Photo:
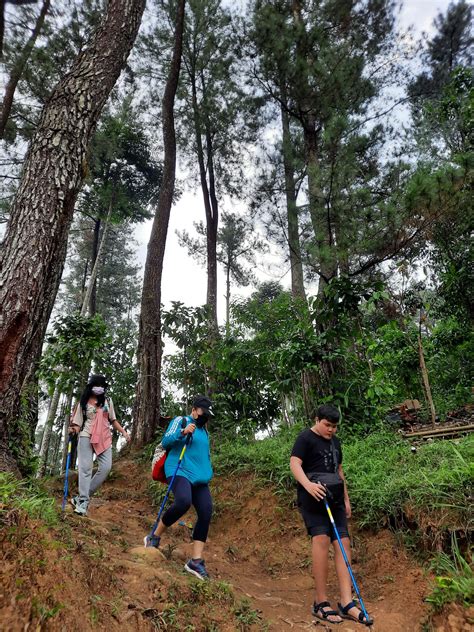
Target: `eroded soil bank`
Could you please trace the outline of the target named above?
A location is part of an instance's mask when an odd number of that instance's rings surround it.
[[[82,519],[68,510],[61,525],[50,529],[16,514],[8,514],[3,532],[0,629],[7,631],[41,630],[84,631],[95,629],[142,631],[147,630],[191,630],[212,632],[238,630],[323,630],[325,626],[316,627],[309,610],[313,599],[309,543],[297,512],[288,510],[270,490],[259,488],[252,476],[229,479],[217,478],[213,483],[215,514],[206,551],[206,563],[213,581],[205,585],[182,571],[191,550],[189,526],[176,526],[164,537],[161,551],[142,547],[143,538],[153,522],[154,514],[147,491],[149,470],[130,458],[115,463],[113,474],[91,506],[88,518]],[[428,591],[428,576],[407,554],[391,533],[382,531],[375,535],[357,531],[353,524],[354,566],[368,610],[375,617],[374,632],[420,632],[431,629],[437,632],[473,632],[466,611],[454,608],[428,625],[429,608],[424,599]],[[354,623],[345,622],[331,628],[346,632],[360,632],[365,628]],[[331,568],[329,593],[333,602],[337,602],[337,585]],[[194,516],[192,510],[184,521],[192,525]]]

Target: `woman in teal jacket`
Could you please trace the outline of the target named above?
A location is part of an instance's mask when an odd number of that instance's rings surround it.
[[[174,498],[173,503],[161,518],[151,542],[152,546],[159,547],[161,536],[165,530],[177,521],[187,512],[192,504],[195,508],[198,518],[193,531],[193,556],[185,565],[184,569],[202,580],[209,578],[202,555],[208,533],[212,512],[212,500],[208,484],[213,474],[210,458],[210,451],[207,424],[209,417],[213,416],[212,403],[206,396],[198,396],[194,399],[191,415],[184,417],[176,417],[170,423],[162,440],[162,445],[168,452],[165,464],[165,474],[169,485],[175,470],[183,447],[188,435],[192,435],[185,452],[184,457],[172,486]]]

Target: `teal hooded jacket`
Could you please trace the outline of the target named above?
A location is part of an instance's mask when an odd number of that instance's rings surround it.
[[[193,484],[204,484],[209,482],[213,476],[213,472],[210,457],[210,449],[208,431],[204,428],[196,427],[187,446],[184,456],[177,475],[185,477]],[[162,440],[162,445],[168,452],[165,464],[165,474],[167,478],[173,476],[183,447],[187,436],[182,434],[182,429],[191,423],[195,423],[194,419],[190,416],[183,417],[179,416],[171,420],[165,433]]]

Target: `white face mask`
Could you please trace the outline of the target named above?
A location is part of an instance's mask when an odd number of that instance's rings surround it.
[[[101,395],[103,394],[105,390],[103,387],[95,386],[93,387],[92,388],[92,392],[96,395]]]

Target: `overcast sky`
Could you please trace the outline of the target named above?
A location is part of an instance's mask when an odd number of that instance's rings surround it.
[[[164,264],[162,294],[165,307],[169,307],[172,301],[181,301],[188,306],[204,304],[206,299],[206,276],[205,269],[199,265],[197,261],[188,255],[185,249],[179,246],[175,231],[185,229],[192,233],[193,221],[205,221],[204,208],[201,194],[199,189],[195,195],[186,192],[172,210]],[[412,25],[414,29],[414,36],[417,40],[422,37],[422,32],[431,32],[433,20],[440,11],[445,13],[449,4],[449,0],[407,0],[399,15],[399,25],[403,30]],[[288,288],[290,280],[285,268],[277,269],[275,257],[264,264],[260,265],[257,274],[261,281],[268,280],[279,281]],[[151,221],[137,228],[136,237],[140,244],[138,256],[140,263],[144,264],[148,239],[151,228]],[[225,316],[224,281],[222,270],[219,270],[218,287],[218,307],[219,323],[223,324]],[[252,288],[234,289],[234,293],[247,296],[253,289]],[[220,211],[221,215],[223,210],[234,210],[227,205],[222,205]],[[233,0],[232,5],[236,6],[240,2]],[[239,5],[244,6],[242,0]]]

